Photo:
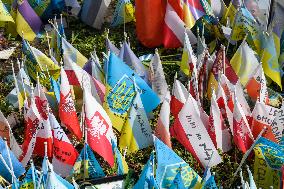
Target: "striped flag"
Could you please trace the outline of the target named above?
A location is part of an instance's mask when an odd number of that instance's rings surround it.
[[[181,47],[183,43],[186,31],[188,35],[191,43],[191,44],[195,44],[197,43],[197,39],[191,31],[192,30],[188,30],[184,29],[186,28],[185,24],[182,19],[183,10],[182,9],[181,5],[180,0],[176,1],[172,0],[169,0],[167,4],[166,12],[164,22],[165,22],[164,27],[164,36],[163,43],[166,48],[174,48]]]
[[[97,29],[101,29],[101,27],[104,21],[104,17],[107,9],[111,1],[112,0],[99,0],[95,1],[89,0],[84,0],[83,5],[81,11],[81,20],[88,25],[89,25]]]
[[[0,22],[14,22],[14,20],[6,7],[4,3],[0,0]]]
[[[28,0],[20,0],[22,1],[17,1],[18,5],[17,7],[16,22],[16,29],[19,35],[25,39],[29,41],[33,41],[35,38],[40,32],[42,28],[42,21],[32,8],[29,3]],[[24,35],[24,36],[22,35],[23,33]]]
[[[130,0],[119,0],[117,3],[115,11],[113,15],[111,26],[117,26],[121,24],[130,22],[134,20],[135,20],[135,18],[134,14],[135,10]]]

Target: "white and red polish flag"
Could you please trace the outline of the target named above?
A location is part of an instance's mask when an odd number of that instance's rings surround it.
[[[59,113],[59,115],[60,119],[64,126],[66,126],[68,130],[72,132],[77,138],[79,141],[82,137],[82,133],[79,122],[77,116],[74,102],[72,98],[72,94],[68,79],[64,69],[61,69],[61,77],[60,94]]]
[[[186,88],[180,81],[175,78],[174,84],[173,85],[171,101],[171,113],[174,115],[175,119],[178,115],[178,114],[182,108],[187,99],[189,95],[189,94]]]
[[[42,118],[39,113],[35,103],[34,96],[31,96],[31,101],[30,106],[26,114],[26,121],[25,134],[24,141],[22,145],[22,148],[23,152],[19,158],[19,160],[25,168],[33,153],[36,141],[37,133],[38,133],[38,129],[36,129],[40,127],[40,121]]]
[[[263,129],[265,126],[267,129],[263,135],[262,136],[274,142],[277,142],[276,138],[272,130],[276,122],[274,121],[277,115],[277,114],[280,110],[280,109],[267,105],[262,102],[259,102],[257,101],[254,108],[252,115],[252,119],[251,130],[254,137],[256,138]]]
[[[222,162],[222,160],[218,153],[218,152],[213,143],[207,131],[205,126],[202,121],[200,117],[200,111],[197,107],[197,103],[194,98],[190,95],[189,96],[187,100],[187,101],[180,112],[178,116],[178,118],[185,132],[186,136],[190,143],[193,149],[198,160],[204,167],[208,166],[211,167],[216,165]]]
[[[36,106],[41,117],[39,121],[39,125],[38,130],[36,137],[36,142],[34,150],[34,153],[42,157],[46,156],[45,155],[45,148],[44,144],[46,141],[47,145],[47,155],[48,157],[52,157],[52,146],[53,148],[52,142],[53,136],[52,138],[52,133],[50,123],[48,118],[49,110],[50,110],[49,106],[48,101],[45,95],[42,87],[38,81],[35,89],[34,92]]]
[[[224,122],[223,117],[217,103],[216,98],[215,92],[213,89],[211,100],[211,104],[209,120],[209,124],[208,133],[212,140],[216,148],[218,148],[225,152],[229,151],[231,148],[231,135],[227,128],[226,127]]]
[[[236,146],[244,153],[248,150],[253,143],[253,141],[254,139],[250,129],[248,121],[246,117],[243,109],[238,100],[236,96],[234,96],[234,102],[233,121],[233,138]]]
[[[163,43],[166,48],[174,48],[181,47],[183,43],[184,39],[185,28],[186,28],[185,24],[182,19],[183,11],[181,0],[169,0],[167,3],[166,12],[164,20],[165,21],[164,28],[164,36]],[[188,29],[186,31],[189,37],[191,44],[196,44],[197,40],[193,33]]]
[[[90,147],[107,161],[111,167],[114,165],[114,157],[112,149],[112,145],[111,140],[115,140],[115,137],[113,132],[111,120],[103,108],[96,100],[91,94],[89,91],[84,91],[84,104],[83,109],[84,107],[85,123],[85,127],[87,130],[87,141]]]
[[[155,135],[169,147],[171,148],[172,147],[171,142],[169,129],[170,121],[170,106],[171,96],[169,90],[164,98],[164,100],[160,110],[160,114],[158,119],[157,126],[155,130]]]
[[[68,78],[70,86],[71,85],[80,86],[82,89],[90,92],[101,105],[102,103],[104,98],[104,94],[100,92],[102,84],[97,80],[90,75],[89,73],[84,70],[70,59],[68,57],[64,56],[64,68]]]
[[[50,112],[49,117],[49,118],[53,134],[53,158],[52,163],[54,171],[58,174],[64,177],[65,177],[69,176],[74,164],[75,164],[77,158],[79,154],[70,141],[53,114],[51,113]]]

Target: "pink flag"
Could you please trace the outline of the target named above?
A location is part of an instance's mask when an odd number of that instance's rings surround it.
[[[50,113],[49,116],[50,123],[53,131],[53,158],[52,162],[54,171],[60,175],[64,177],[65,177],[69,176],[74,164],[75,164],[77,158],[79,154],[78,153],[74,147],[61,127],[52,113]]]
[[[231,136],[228,130],[225,125],[223,118],[223,117],[217,103],[216,98],[215,92],[213,89],[211,101],[211,105],[209,121],[209,126],[208,133],[214,143],[215,147],[220,149],[224,152],[226,152],[230,150],[231,148]]]
[[[91,148],[101,156],[108,162],[111,167],[114,165],[114,156],[113,154],[111,140],[115,140],[112,128],[112,124],[110,119],[104,109],[88,91],[84,91],[84,104],[85,126],[87,130],[87,141]]]
[[[163,104],[162,104],[159,117],[158,119],[157,126],[155,131],[155,135],[162,141],[171,148],[171,142],[169,129],[170,119],[170,106],[171,96],[169,91],[164,98]]]
[[[70,85],[69,84],[67,76],[64,70],[65,69],[61,69],[61,76],[60,95],[59,112],[59,116],[61,120],[61,121],[67,128],[69,130],[76,136],[79,141],[82,137],[82,133],[79,122],[77,116],[74,102],[72,98]]]

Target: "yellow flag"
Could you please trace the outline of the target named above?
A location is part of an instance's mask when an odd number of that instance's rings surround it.
[[[0,0],[0,22],[14,22],[14,20],[10,14],[2,1]]]

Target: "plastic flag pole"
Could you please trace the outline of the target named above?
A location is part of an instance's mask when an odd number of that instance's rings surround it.
[[[41,182],[43,177],[43,173],[42,170],[39,178],[39,179],[37,183],[37,189],[40,189]]]
[[[261,131],[258,136],[255,140],[254,142],[249,149],[244,155],[241,161],[241,162],[238,167],[234,174],[233,178],[235,177],[241,168],[247,158],[248,157],[250,153],[253,149],[257,143],[260,138],[261,138],[263,133],[267,130],[267,127],[264,127]]]

